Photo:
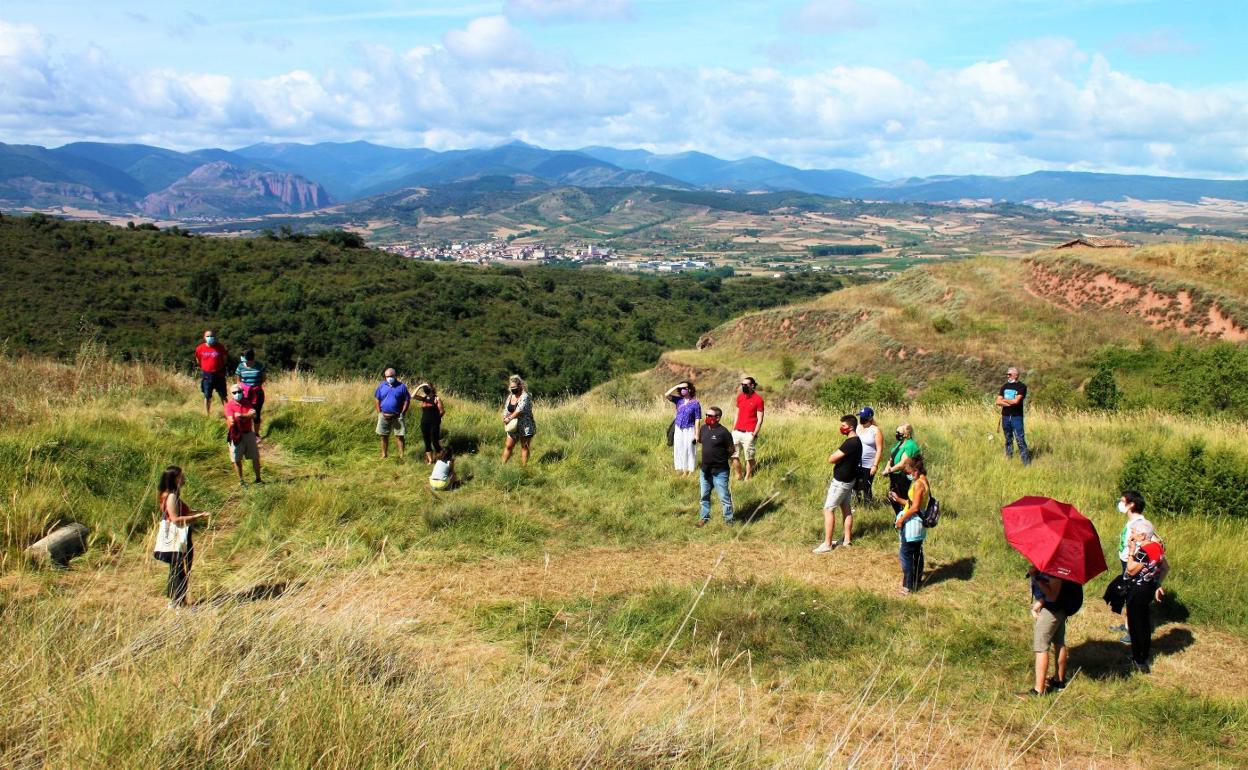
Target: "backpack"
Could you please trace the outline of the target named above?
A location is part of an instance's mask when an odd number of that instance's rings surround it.
[[[1084,597],[1082,584],[1067,580],[1063,580],[1061,589],[1055,603],[1067,617],[1073,616],[1081,609]]]
[[[937,526],[939,522],[941,512],[939,503],[937,499],[929,494],[928,503],[924,510],[919,513],[919,517],[922,523],[925,528],[933,528]]]

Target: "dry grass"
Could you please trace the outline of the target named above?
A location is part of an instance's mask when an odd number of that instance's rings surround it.
[[[989,415],[978,407],[910,411],[950,514],[928,543],[929,569],[950,575],[905,602],[896,597],[895,541],[880,512],[860,511],[858,547],[823,558],[812,556],[831,438],[826,416],[799,405],[771,411],[759,479],[733,488],[743,510],[776,501],[749,527],[691,530],[693,491],[671,475],[658,439],[669,412],[646,397],[624,406],[606,392],[561,404],[541,403],[534,464],[527,471],[499,465],[495,407],[451,399],[447,427],[482,443],[460,459],[471,483],[439,498],[424,490],[422,464],[378,463],[369,424],[371,383],[287,375],[272,381],[268,464],[277,483],[261,490],[232,487],[214,424],[203,420],[193,380],[164,374],[169,400],[151,403],[145,374],[119,372],[132,389],[102,389],[88,376],[31,403],[2,446],[15,454],[54,442],[74,449],[54,465],[0,465],[5,496],[99,506],[100,527],[114,526],[143,506],[151,475],[109,463],[115,448],[151,443],[152,458],[179,458],[191,475],[191,500],[218,513],[198,536],[193,611],[163,610],[163,566],[149,557],[144,532],[102,543],[66,574],[38,573],[11,559],[0,572],[0,614],[6,651],[0,658],[0,767],[370,767],[1022,767],[1243,766],[1248,659],[1243,617],[1248,591],[1238,568],[1242,520],[1160,520],[1177,563],[1172,587],[1192,616],[1159,628],[1164,644],[1148,687],[1119,675],[1123,653],[1103,630],[1111,619],[1092,596],[1069,630],[1080,677],[1062,696],[1034,704],[1011,698],[1027,682],[1029,624],[1019,558],[1001,543],[994,516],[1000,503],[1039,490],[1076,502],[1106,532],[1116,531],[1113,479],[1124,455],[1140,443],[1214,435],[1219,445],[1242,446],[1248,437],[1243,425],[1145,414],[1112,418],[1036,411],[1028,423],[1039,458],[1027,474],[1000,462]],[[0,382],[17,383],[23,371],[51,363],[0,360]],[[753,595],[770,602],[765,618],[754,615]],[[95,498],[122,498],[115,510]]]

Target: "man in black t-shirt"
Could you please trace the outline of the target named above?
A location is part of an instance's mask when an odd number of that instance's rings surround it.
[[[721,424],[722,410],[717,407],[710,407],[698,434],[697,441],[702,446],[700,484],[701,499],[700,516],[696,526],[703,527],[709,522],[712,487],[719,497],[726,526],[732,526],[734,522],[734,512],[729,486],[729,475],[730,461],[735,449],[732,432]]]
[[[850,502],[858,476],[862,453],[862,444],[855,432],[858,422],[854,415],[845,415],[840,420],[840,432],[845,438],[839,448],[830,455],[827,462],[834,465],[833,477],[828,489],[823,510],[825,529],[825,540],[814,549],[814,553],[827,553],[838,545],[851,546],[853,517]],[[838,506],[842,512],[844,522],[842,541],[834,541],[835,513]]]
[[[1028,387],[1018,379],[1019,373],[1017,367],[1011,366],[1007,371],[1007,381],[1000,389],[995,402],[1002,410],[1001,424],[1005,438],[1005,453],[1007,460],[1013,458],[1013,445],[1016,438],[1021,460],[1024,465],[1030,465],[1030,455],[1025,438],[1023,410]]]

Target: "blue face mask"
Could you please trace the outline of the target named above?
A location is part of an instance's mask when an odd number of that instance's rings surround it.
[[[911,473],[907,473],[906,475],[907,479],[911,481],[915,480],[916,476],[915,475]]]
[[[216,336],[207,336],[205,339],[206,343],[210,345],[215,344],[216,340]]]
[[[386,378],[387,383],[391,385],[393,385],[397,382],[397,378],[392,376]]]

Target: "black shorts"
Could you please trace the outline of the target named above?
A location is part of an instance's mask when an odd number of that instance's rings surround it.
[[[223,402],[227,401],[226,388],[226,378],[224,373],[213,373],[201,372],[201,392],[206,400],[210,400],[214,391],[218,394]]]

